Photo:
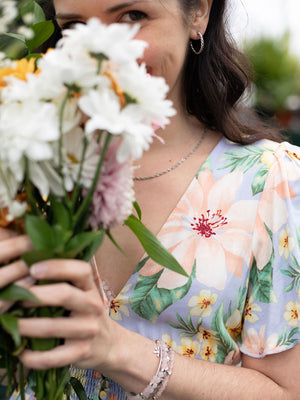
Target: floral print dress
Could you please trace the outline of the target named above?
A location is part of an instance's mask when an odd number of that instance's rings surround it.
[[[262,357],[289,349],[300,342],[300,149],[287,143],[280,144],[265,140],[246,146],[237,145],[223,138],[214,149],[194,178],[159,233],[158,238],[173,254],[188,273],[188,278],[163,268],[146,257],[140,262],[135,271],[119,295],[108,300],[110,316],[123,326],[150,338],[161,338],[177,352],[186,356],[223,364],[239,364],[242,353],[255,357]],[[122,388],[94,371],[85,371],[74,368],[72,372],[85,386],[89,399],[125,400],[126,396]]]

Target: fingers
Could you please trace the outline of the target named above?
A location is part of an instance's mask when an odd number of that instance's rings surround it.
[[[82,290],[87,291],[93,289],[95,285],[92,273],[92,269],[90,265],[84,261],[76,260],[61,260],[49,260],[34,264],[30,270],[30,274],[36,279],[50,280],[61,281],[69,281],[75,286]]]
[[[0,239],[1,241],[6,239],[18,236],[18,233],[14,231],[0,227]]]
[[[47,338],[83,339],[93,338],[100,334],[99,321],[94,317],[88,317],[83,318],[73,317],[61,317],[53,319],[49,318],[27,318],[19,319],[19,331],[22,337]]]
[[[32,249],[32,245],[29,238],[25,235],[19,235],[21,236],[14,237],[10,237],[4,240],[0,240],[0,263],[6,262],[14,259],[21,256],[23,253]]]
[[[21,279],[29,275],[29,269],[23,260],[18,260],[9,265],[1,267],[0,270],[0,288],[4,287],[9,284],[16,281]]]
[[[27,276],[27,277],[21,280],[16,281],[15,284],[15,285],[23,287],[27,289],[34,285],[35,281],[31,276]],[[0,300],[0,313],[3,313],[7,311],[15,302],[13,301]]]
[[[40,307],[45,306],[62,307],[67,310],[80,314],[92,314],[98,316],[102,314],[102,301],[95,287],[93,291],[85,292],[67,283],[59,283],[47,285],[33,286],[30,290],[33,295],[39,299],[39,303],[34,303],[30,301],[24,301],[23,303],[25,307]]]
[[[67,365],[74,364],[74,362],[81,359],[86,358],[86,349],[87,347],[85,342],[80,343],[80,341],[68,341],[68,342],[49,351],[41,352],[37,351],[25,350],[22,353],[19,357],[23,365],[28,368],[33,369],[44,370],[54,368],[59,368]]]

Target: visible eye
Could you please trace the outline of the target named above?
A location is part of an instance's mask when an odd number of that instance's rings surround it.
[[[131,23],[135,23],[147,18],[147,14],[144,13],[144,12],[136,10],[132,10],[127,12],[121,17],[120,22]]]

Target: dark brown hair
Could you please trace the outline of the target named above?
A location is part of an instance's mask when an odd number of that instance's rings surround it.
[[[187,55],[186,63],[184,72],[183,91],[185,98],[187,111],[196,117],[209,128],[220,132],[229,139],[235,142],[247,144],[266,137],[275,140],[281,140],[281,136],[276,130],[264,125],[252,111],[245,106],[241,100],[251,85],[252,68],[250,62],[246,56],[238,50],[225,25],[226,0],[213,0],[208,26],[204,35],[205,45],[204,50],[200,55],[196,55],[190,50]],[[199,0],[179,0],[184,13],[189,14],[199,6]]]
[[[277,131],[266,126],[255,114],[240,101],[251,83],[251,65],[246,56],[238,50],[225,25],[226,0],[213,0],[208,26],[204,36],[205,44],[204,51],[199,55],[195,55],[192,50],[188,51],[185,65],[182,91],[188,113],[193,115],[210,129],[221,132],[227,138],[235,142],[245,144],[264,138],[269,138],[277,141],[283,138]],[[60,30],[55,21],[55,11],[51,0],[41,0],[47,19],[53,19],[55,26],[55,34],[43,46],[42,51],[49,47],[54,46],[56,41],[60,38]],[[193,11],[199,7],[199,0],[178,0],[182,9],[185,19],[189,17]]]

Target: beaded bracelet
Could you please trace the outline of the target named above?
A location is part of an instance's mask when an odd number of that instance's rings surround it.
[[[157,400],[161,396],[167,385],[170,376],[172,372],[174,361],[174,352],[171,347],[161,340],[155,340],[156,346],[153,352],[159,359],[159,364],[156,373],[149,384],[140,394],[131,393],[127,393],[127,400]]]

